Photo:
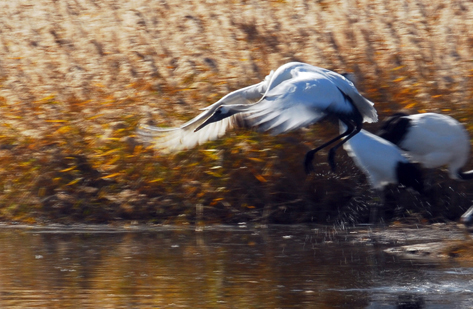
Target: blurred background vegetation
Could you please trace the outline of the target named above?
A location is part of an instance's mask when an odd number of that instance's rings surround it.
[[[0,170],[0,220],[45,223],[136,221],[155,223],[228,223],[246,221],[278,223],[306,222],[348,224],[367,221],[369,204],[376,202],[363,175],[341,149],[337,155],[338,170],[333,174],[326,163],[326,152],[319,153],[315,158],[316,174],[305,176],[302,165],[305,152],[339,130],[336,124],[315,125],[309,129],[273,137],[246,131],[236,131],[219,140],[188,151],[172,154],[155,153],[151,147],[139,143],[135,131],[140,122],[151,120],[162,126],[176,126],[196,115],[198,111],[233,90],[261,81],[270,71],[289,61],[301,61],[340,72],[352,72],[357,76],[359,90],[375,104],[381,119],[402,107],[412,112],[437,112],[449,114],[463,123],[471,135],[473,131],[473,3],[469,1],[387,1],[376,0],[294,1],[196,0],[184,1],[118,0],[33,1],[0,1]],[[396,188],[388,188],[386,215],[389,220],[424,222],[455,220],[469,207],[473,196],[473,183],[451,181],[443,170],[428,173],[428,195],[424,197]],[[377,123],[365,127],[370,131],[377,130]]]

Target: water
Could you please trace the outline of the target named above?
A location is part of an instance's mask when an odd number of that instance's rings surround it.
[[[365,242],[355,241],[350,231],[334,231],[330,228],[321,228],[273,226],[260,229],[243,226],[237,227],[212,227],[200,232],[189,229],[162,227],[121,229],[105,228],[88,228],[0,229],[0,308],[471,308],[473,303],[473,268],[461,267],[451,262],[428,262],[401,259],[383,252],[386,246],[373,244],[368,238]]]

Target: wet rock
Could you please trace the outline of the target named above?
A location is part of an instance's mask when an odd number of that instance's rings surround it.
[[[430,243],[409,245],[393,248],[386,249],[385,252],[402,256],[406,258],[428,258],[426,257],[435,258],[445,258],[449,256],[444,253],[444,251],[446,244],[442,242],[434,242]]]

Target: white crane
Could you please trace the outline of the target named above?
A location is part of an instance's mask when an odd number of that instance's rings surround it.
[[[464,180],[473,179],[473,171],[464,172],[461,170],[465,165],[469,159],[470,147],[470,140],[467,132],[463,126],[455,119],[446,115],[434,113],[428,113],[409,115],[402,113],[397,113],[384,121],[378,134],[381,137],[392,142],[405,151],[412,162],[418,162],[426,168],[437,168],[445,165],[448,166],[449,176],[453,179]]]
[[[330,149],[328,159],[333,170],[335,166],[334,156],[337,149],[361,130],[363,122],[377,122],[377,113],[372,103],[361,95],[351,81],[341,75],[329,70],[298,62],[290,62],[279,67],[276,71],[272,72],[260,83],[229,93],[218,101],[204,109],[198,116],[177,128],[161,128],[144,125],[138,132],[143,136],[162,136],[155,141],[157,149],[178,150],[192,147],[217,138],[223,135],[227,129],[238,127],[248,127],[255,128],[260,131],[269,131],[274,135],[308,126],[319,121],[329,115],[334,115],[347,126],[346,131],[320,146],[306,153],[304,164],[307,173],[313,169],[312,162],[315,153],[321,149],[343,138],[343,140]]]
[[[379,194],[381,201],[379,207],[384,207],[384,187],[389,184],[395,184],[414,189],[420,193],[424,193],[424,185],[421,171],[418,165],[411,163],[408,159],[396,145],[365,130],[361,131],[344,144],[343,147],[354,161],[357,166],[365,173],[372,188]],[[371,223],[376,223],[378,210],[376,206],[371,209],[370,220]],[[340,132],[345,131],[345,125],[340,122]]]

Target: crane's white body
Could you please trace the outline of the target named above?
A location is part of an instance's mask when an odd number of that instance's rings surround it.
[[[365,173],[372,188],[376,189],[380,189],[389,184],[398,184],[397,166],[399,162],[408,163],[408,159],[403,155],[401,150],[396,145],[365,130],[361,131],[344,144],[343,147],[354,161],[357,166]],[[341,124],[341,131],[345,129]]]
[[[156,147],[160,149],[175,150],[190,148],[221,136],[229,129],[240,126],[244,124],[264,131],[270,130],[273,135],[297,129],[314,123],[330,113],[348,115],[353,114],[355,109],[359,112],[364,122],[377,122],[377,114],[372,103],[361,95],[351,81],[341,75],[329,70],[298,62],[292,62],[281,66],[276,71],[272,72],[262,82],[230,93],[223,97],[215,103],[205,108],[201,114],[178,128],[159,128],[151,126],[143,126],[139,133],[144,136],[160,136],[155,142]],[[218,121],[207,123],[208,119],[214,115],[219,108],[221,112],[228,112],[228,109],[239,110],[231,116]]]
[[[382,192],[385,186],[389,184],[403,185],[408,188],[410,187],[420,193],[424,193],[424,187],[422,174],[418,166],[410,162],[400,149],[392,143],[374,134],[362,129],[359,133],[355,135],[343,145],[344,148],[355,163],[365,174],[371,186],[379,195],[381,202],[379,205],[373,205],[370,214],[370,223],[376,223],[378,219],[378,212],[382,211],[384,200],[384,193]],[[340,122],[340,131],[342,132],[346,129],[344,124]]]
[[[449,176],[454,179],[459,179],[458,171],[468,162],[470,151],[470,142],[468,134],[464,127],[455,119],[447,115],[432,113],[425,113],[406,116],[403,116],[410,119],[410,127],[405,135],[397,145],[405,151],[412,161],[418,162],[423,166],[427,168],[435,168],[443,166],[448,166]]]

